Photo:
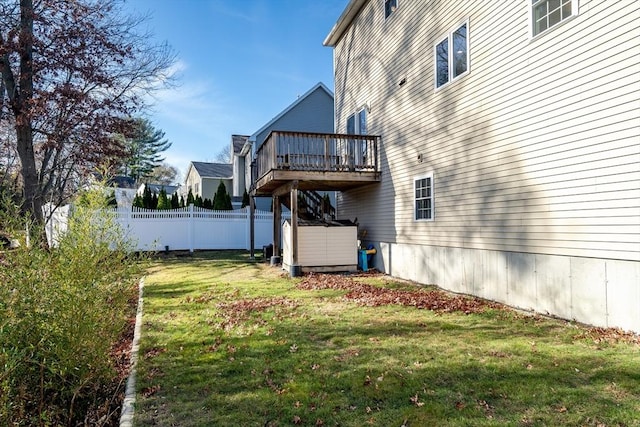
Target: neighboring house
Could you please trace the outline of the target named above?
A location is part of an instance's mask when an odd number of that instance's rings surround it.
[[[160,191],[164,188],[165,191],[168,197],[171,197],[176,191],[180,195],[179,191],[181,187],[176,185],[152,184],[146,184],[146,183],[139,186],[137,190],[137,195],[143,196],[146,187],[149,187],[151,194],[159,195]]]
[[[200,196],[204,199],[208,199],[213,200],[215,194],[221,181],[224,184],[227,192],[231,195],[233,178],[233,168],[232,164],[217,163],[199,162],[194,161],[189,164],[186,175],[183,191],[185,198],[190,189],[194,197]]]
[[[272,131],[297,131],[315,133],[324,133],[333,132],[334,128],[334,98],[333,93],[321,82],[314,86],[304,94],[300,96],[291,104],[276,116],[251,135],[249,139],[252,143],[254,153],[263,143]]]
[[[251,151],[244,150],[245,160],[245,181],[248,187],[252,179],[250,167],[251,161],[255,156],[256,152],[270,135],[274,131],[284,131],[314,133],[331,133],[334,129],[334,100],[333,93],[323,83],[319,82],[310,89],[250,136],[247,141],[250,145]],[[256,198],[256,208],[262,210],[269,210],[272,203],[271,199],[261,198]],[[335,195],[331,192],[331,200],[335,205]]]
[[[487,1],[350,0],[324,43],[334,48],[336,133],[365,133],[381,136],[378,158],[381,174],[379,183],[339,193],[337,210],[341,218],[356,219],[378,251],[374,266],[392,275],[568,319],[640,332],[640,61],[640,1],[571,0]]]
[[[113,189],[116,198],[117,208],[129,209],[132,207],[136,192],[136,183],[134,178],[123,176],[115,176],[107,181],[107,185]]]
[[[232,160],[233,192],[229,188],[228,190],[233,197],[242,197],[245,191],[248,191],[251,181],[250,168],[251,158],[250,156],[252,143],[249,140],[250,136],[240,135],[232,135],[231,148]]]

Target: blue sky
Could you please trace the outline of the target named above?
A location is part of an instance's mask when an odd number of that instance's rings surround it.
[[[176,71],[178,87],[158,92],[150,118],[156,128],[162,129],[173,145],[165,154],[168,163],[178,168],[183,176],[190,161],[214,161],[217,154],[229,145],[232,134],[251,134],[255,132],[318,82],[322,82],[333,91],[332,49],[321,44],[346,6],[347,0],[128,0],[125,4],[126,10],[150,15],[145,25],[158,42],[166,41],[177,54]]]

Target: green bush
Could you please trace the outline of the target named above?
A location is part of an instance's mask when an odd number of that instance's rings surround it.
[[[114,410],[104,406],[103,395],[114,394],[115,362],[111,354],[114,345],[122,335],[133,310],[132,303],[137,295],[136,280],[142,273],[143,264],[131,252],[132,247],[125,238],[113,215],[97,209],[105,207],[105,198],[100,192],[83,194],[83,203],[75,207],[69,222],[69,231],[61,238],[58,249],[48,250],[39,245],[23,246],[17,250],[6,252],[0,260],[0,312],[5,313],[0,320],[0,425],[74,425],[86,423],[87,413],[99,414]]]

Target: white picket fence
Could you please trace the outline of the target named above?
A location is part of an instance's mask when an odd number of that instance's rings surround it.
[[[250,216],[248,208],[230,211],[215,211],[191,206],[185,208],[161,211],[136,208],[130,209],[115,209],[111,211],[129,239],[137,245],[137,250],[146,251],[183,250],[250,249]],[[272,243],[273,235],[273,216],[272,212],[254,211],[254,248],[260,250],[265,245]],[[59,209],[52,215],[47,225],[47,233],[50,245],[54,246],[58,236],[65,231],[69,209]]]

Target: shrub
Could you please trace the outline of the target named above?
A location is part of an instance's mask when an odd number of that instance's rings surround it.
[[[0,271],[0,312],[5,313],[0,320],[0,425],[74,425],[86,423],[86,413],[112,411],[99,398],[106,393],[113,394],[116,362],[110,356],[111,349],[121,336],[132,313],[131,301],[136,297],[136,281],[144,267],[131,253],[131,246],[124,237],[112,214],[95,209],[105,207],[105,198],[100,192],[84,194],[82,204],[75,208],[69,222],[69,230],[60,240],[58,249],[50,251],[38,245],[26,246],[5,254]]]
[[[230,196],[227,192],[226,187],[223,182],[220,182],[213,200],[213,210],[231,210],[233,209]]]
[[[170,201],[167,196],[166,190],[162,187],[159,193],[157,205],[157,209],[160,210],[166,210],[171,209],[171,206]]]

